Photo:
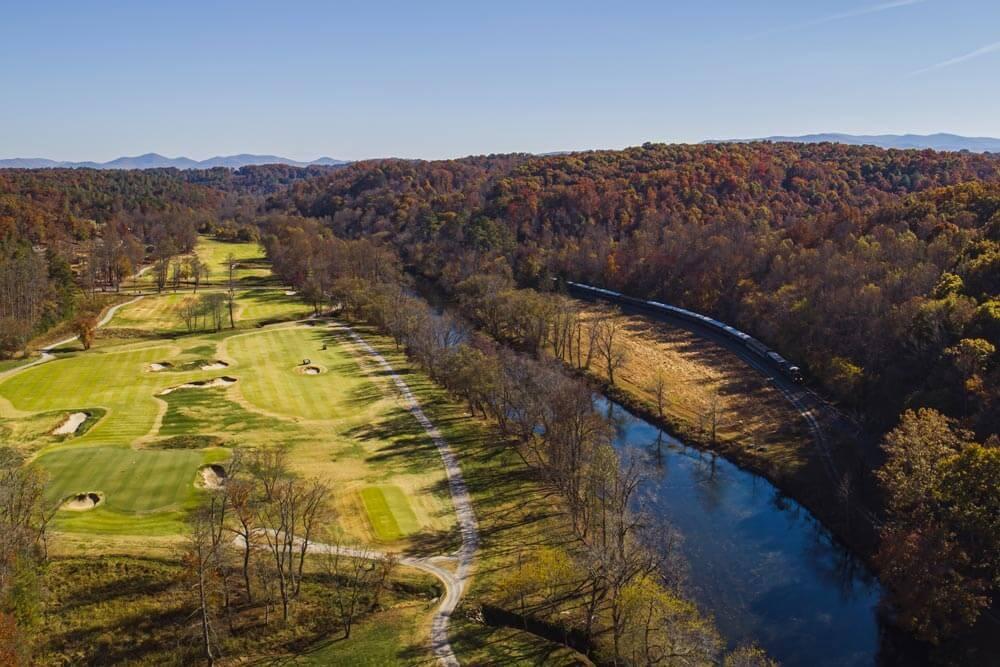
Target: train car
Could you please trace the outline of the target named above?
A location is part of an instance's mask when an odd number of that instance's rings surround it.
[[[763,343],[752,337],[748,337],[744,342],[746,346],[760,356],[767,358],[768,352],[770,351]]]
[[[795,382],[801,383],[804,379],[800,368],[785,359],[779,354],[748,334],[722,322],[693,311],[652,300],[642,300],[610,290],[572,281],[566,281],[567,285],[577,289],[595,294],[613,301],[623,303],[646,310],[663,313],[705,326],[729,338],[742,344],[748,349],[772,365],[778,368]]]

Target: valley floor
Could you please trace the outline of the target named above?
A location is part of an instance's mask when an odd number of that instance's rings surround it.
[[[271,277],[256,247],[204,240],[196,249],[207,263],[217,265],[232,249],[246,265],[236,297],[236,327],[213,331],[205,320],[192,326],[184,320],[185,305],[223,288],[213,285],[156,294],[146,273],[124,291],[139,291],[143,298],[121,308],[99,332],[93,348],[84,352],[76,340],[58,348],[55,359],[26,369],[10,363],[0,381],[0,437],[47,474],[46,502],[57,511],[52,522],[45,636],[37,655],[40,664],[166,664],[188,653],[174,654],[178,642],[192,648],[190,602],[179,586],[188,515],[212,492],[207,466],[226,466],[234,447],[250,450],[285,445],[293,470],[330,486],[337,523],[327,527],[342,542],[425,557],[454,553],[461,542],[443,465],[433,442],[402,401],[390,378],[356,338],[322,320],[301,320],[311,311]],[[508,451],[490,447],[490,432],[410,364],[386,339],[361,326],[357,331],[400,373],[427,415],[458,456],[483,532],[466,606],[497,593],[505,573],[526,546],[548,543],[560,535],[559,518],[526,468]],[[322,581],[314,572],[299,614],[311,621],[277,629],[263,625],[254,608],[241,611],[225,648],[230,656],[287,656],[305,664],[371,664],[432,662],[428,629],[441,584],[405,567],[394,581],[392,598],[372,618],[365,618],[350,640],[334,641],[323,624]],[[539,655],[570,658],[573,653],[527,633],[470,624],[460,612],[454,621],[455,648],[463,662],[535,663]]]

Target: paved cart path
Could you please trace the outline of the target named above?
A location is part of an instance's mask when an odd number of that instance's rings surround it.
[[[436,447],[443,461],[454,508],[457,516],[462,542],[457,554],[457,566],[455,575],[433,564],[427,559],[403,558],[401,562],[431,573],[445,583],[446,593],[432,624],[431,640],[433,649],[441,664],[451,666],[459,664],[448,640],[447,628],[451,615],[457,607],[470,574],[479,541],[478,527],[468,491],[456,456],[437,428],[424,413],[418,401],[406,383],[383,356],[347,325],[335,322],[331,327],[343,331],[362,348],[391,379],[402,396],[404,404],[421,425]]]

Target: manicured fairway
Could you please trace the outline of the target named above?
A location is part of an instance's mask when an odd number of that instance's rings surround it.
[[[393,541],[415,532],[419,529],[419,524],[405,494],[399,487],[391,485],[367,487],[360,492],[365,509],[375,534],[381,541]]]
[[[0,395],[9,400],[15,409],[33,412],[81,409],[100,407],[107,409],[107,415],[80,438],[73,440],[74,444],[128,445],[152,431],[159,408],[153,394],[177,382],[177,376],[144,372],[149,363],[175,356],[176,349],[169,346],[145,346],[147,347],[110,348],[104,351],[93,350],[88,353],[48,362],[13,376],[0,384]]]
[[[150,295],[119,310],[108,326],[112,328],[127,328],[159,333],[187,333],[187,326],[182,316],[182,309],[185,304],[196,302],[206,293],[225,293],[217,288],[200,290],[197,294],[187,291],[176,293],[165,292],[159,295]],[[237,327],[242,328],[254,327],[262,322],[298,319],[309,315],[313,310],[294,296],[287,296],[282,288],[256,288],[237,292],[235,312]],[[207,331],[213,326],[209,318],[198,318],[195,323],[195,331]],[[229,325],[227,311],[225,325]]]
[[[112,328],[131,328],[151,331],[170,332],[179,332],[185,330],[185,325],[180,313],[183,306],[188,303],[196,302],[205,291],[201,290],[198,296],[189,292],[146,296],[142,299],[119,310],[108,326]]]
[[[183,531],[185,511],[193,506],[200,491],[194,485],[199,466],[225,457],[225,452],[170,450],[139,450],[115,447],[85,447],[54,451],[35,460],[50,476],[45,492],[46,501],[56,503],[75,493],[99,491],[104,493],[104,501],[96,509],[84,512],[58,512],[54,526],[61,530],[107,534],[131,534],[164,535]]]
[[[393,384],[368,362],[368,354],[326,323],[267,326],[263,324],[303,318],[313,310],[280,286],[269,284],[258,265],[260,252],[256,246],[202,240],[197,250],[219,278],[228,252],[253,263],[241,275],[260,284],[240,289],[237,296],[237,331],[188,333],[179,312],[183,304],[219,287],[204,287],[196,296],[190,292],[147,294],[144,298],[119,310],[93,349],[85,352],[74,342],[60,358],[0,378],[0,440],[10,440],[49,476],[45,499],[54,505],[78,493],[101,492],[105,499],[96,508],[80,512],[58,511],[52,526],[58,531],[108,536],[177,535],[186,531],[186,516],[205,492],[194,485],[200,465],[227,461],[230,447],[288,447],[293,471],[329,484],[341,534],[354,543],[377,541],[404,548],[410,536],[452,531],[454,515],[437,451],[415,419],[398,401]],[[51,432],[75,410],[93,414],[79,435],[57,436]],[[163,389],[226,375],[238,381],[227,388],[192,388],[161,395]],[[218,359],[230,366],[202,371],[201,366]]]
[[[256,243],[223,242],[202,235],[196,244],[195,252],[208,267],[210,272],[204,280],[210,283],[223,283],[228,279],[227,258],[230,253],[234,256],[238,263],[243,262],[235,269],[234,278],[238,281],[258,281],[270,277],[271,273],[266,263],[262,248]],[[125,288],[142,287],[147,289],[155,284],[155,275],[153,269],[148,269],[138,279],[126,281]]]
[[[272,274],[264,262],[264,253],[261,247],[255,243],[228,242],[202,237],[197,244],[195,251],[211,272],[208,278],[212,282],[225,281],[228,277],[227,258],[231,253],[238,262],[243,262],[243,266],[238,266],[234,274],[236,280],[242,280],[246,278],[266,278]]]
[[[240,293],[237,298],[237,304],[239,309],[238,318],[238,325],[243,327],[254,326],[261,322],[270,322],[284,320],[302,319],[313,313],[312,308],[305,304],[296,296],[288,296],[283,288],[255,288]]]
[[[340,419],[354,414],[366,400],[380,395],[378,390],[364,377],[355,360],[339,345],[332,344],[322,349],[327,340],[327,332],[321,327],[289,327],[266,330],[230,337],[222,346],[226,353],[238,361],[243,374],[240,392],[253,405],[267,412],[313,420],[329,420]],[[301,369],[304,358],[324,367],[327,371],[319,375],[305,375]]]

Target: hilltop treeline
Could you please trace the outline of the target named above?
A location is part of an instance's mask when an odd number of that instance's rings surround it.
[[[382,161],[360,163],[325,176],[300,182],[270,200],[269,207],[315,217],[327,217],[334,232],[346,236],[382,235],[393,243],[409,263],[449,288],[482,270],[510,273],[521,285],[545,288],[555,275],[601,284],[638,296],[656,298],[708,313],[748,330],[803,365],[840,401],[865,413],[879,429],[889,427],[906,405],[935,405],[984,433],[996,431],[993,352],[975,363],[966,359],[968,349],[989,351],[997,345],[996,314],[1000,156],[903,151],[837,145],[741,144],[688,146],[664,145],[546,157],[492,156],[440,162]]]
[[[257,238],[255,219],[260,194],[278,189],[297,179],[325,172],[322,168],[304,169],[275,165],[234,171],[223,169],[184,172],[174,169],[120,171],[77,169],[0,170],[0,357],[19,352],[31,338],[78,311],[77,287],[115,289],[149,259],[163,260],[192,249],[199,231],[216,233],[220,238],[249,241]]]
[[[325,234],[382,239],[397,248],[407,263],[445,287],[488,332],[506,307],[504,330],[529,351],[571,340],[571,306],[531,291],[511,291],[510,284],[549,290],[555,276],[569,277],[688,306],[740,325],[802,364],[835,397],[864,416],[875,435],[891,430],[884,444],[885,465],[876,473],[885,491],[881,540],[875,559],[902,625],[931,642],[961,633],[995,600],[998,583],[997,527],[1000,394],[1000,156],[888,151],[862,147],[750,144],[731,146],[655,146],[553,157],[501,156],[441,162],[378,161],[355,165],[328,176],[301,182],[268,201],[272,210],[325,218],[325,226],[275,217],[276,224],[298,229],[270,247],[276,266],[318,304],[336,297],[352,309],[355,292],[330,282],[316,253]],[[373,250],[346,262],[371,262],[383,252]],[[606,356],[610,371],[616,353],[609,333]]]
[[[30,339],[78,311],[78,287],[118,286],[122,280],[139,269],[149,247],[161,245],[179,249],[192,247],[197,226],[211,223],[222,202],[222,196],[210,189],[185,183],[174,170],[136,171],[63,170],[0,170],[0,357],[21,351]]]

